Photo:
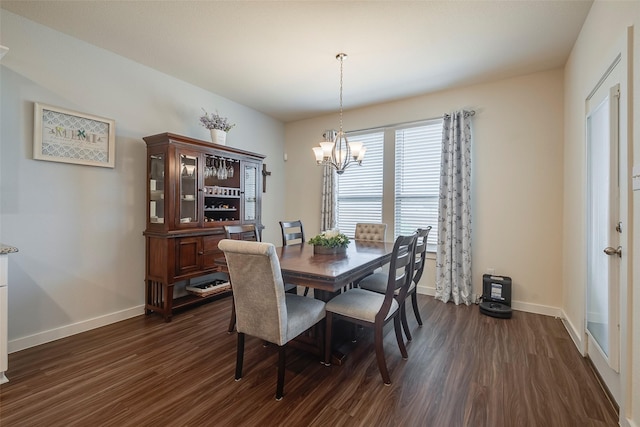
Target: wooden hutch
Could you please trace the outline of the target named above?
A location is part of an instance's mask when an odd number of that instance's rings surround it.
[[[205,297],[190,294],[174,299],[174,284],[217,272],[214,259],[224,256],[218,248],[218,243],[224,236],[224,226],[235,224],[255,224],[261,231],[261,197],[262,193],[260,173],[265,156],[234,148],[169,133],[164,133],[143,138],[147,145],[147,222],[144,234],[146,243],[145,293],[146,297],[145,313],[157,312],[170,322],[174,309],[197,303],[215,296]]]

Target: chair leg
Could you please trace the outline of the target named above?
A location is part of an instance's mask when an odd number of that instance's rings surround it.
[[[397,342],[402,355],[403,359],[408,359],[408,355],[405,344],[404,344],[401,325],[401,321],[399,316],[399,312],[398,315],[395,316],[394,321],[394,326]]]
[[[282,399],[283,395],[285,376],[285,363],[286,355],[285,351],[286,347],[284,345],[279,347],[278,373],[277,385],[276,394],[276,400],[278,401]]]
[[[331,356],[332,323],[333,318],[332,313],[328,312],[326,314],[325,344],[325,349],[324,362],[325,366],[330,366],[331,362],[330,358]]]
[[[384,354],[383,341],[383,324],[379,323],[374,326],[374,339],[375,343],[376,355],[378,365],[383,381],[385,385],[391,385],[390,377],[388,371]]]
[[[245,333],[237,333],[237,356],[236,365],[235,380],[238,381],[242,378],[243,360],[244,347]]]
[[[305,287],[304,291],[303,296],[307,296],[309,291],[309,287]]]
[[[417,292],[413,292],[411,296],[414,314],[419,325],[422,326],[423,324],[419,311],[418,307],[417,296]]]
[[[235,306],[234,300],[232,298],[232,304],[231,315],[228,329],[228,333],[233,333],[233,332],[235,328],[236,319]]]
[[[403,328],[408,341],[412,341],[412,337],[409,328],[406,315],[406,306],[405,302],[403,302],[400,310],[401,310],[400,314],[402,325]]]

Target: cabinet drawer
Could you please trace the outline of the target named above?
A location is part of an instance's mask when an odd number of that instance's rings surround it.
[[[214,252],[219,252],[218,245],[218,244],[223,237],[223,235],[215,235],[211,236],[206,236],[202,238],[203,244],[203,250],[205,253]]]

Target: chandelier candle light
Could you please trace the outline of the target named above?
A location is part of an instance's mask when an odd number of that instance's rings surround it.
[[[345,169],[354,164],[361,165],[367,148],[360,142],[348,142],[347,138],[343,130],[343,59],[348,56],[344,53],[340,53],[335,56],[340,62],[340,109],[339,113],[340,121],[338,131],[327,131],[324,135],[325,141],[319,143],[320,147],[313,147],[314,154],[318,165],[329,165],[336,169],[337,174],[343,174]]]

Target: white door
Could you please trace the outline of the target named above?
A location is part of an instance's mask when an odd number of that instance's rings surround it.
[[[620,244],[619,201],[619,122],[618,115],[620,90],[614,69],[587,101],[586,135],[587,145],[587,291],[585,329],[587,347],[586,351],[615,400],[620,403],[620,383],[619,366],[620,362],[619,303]]]

